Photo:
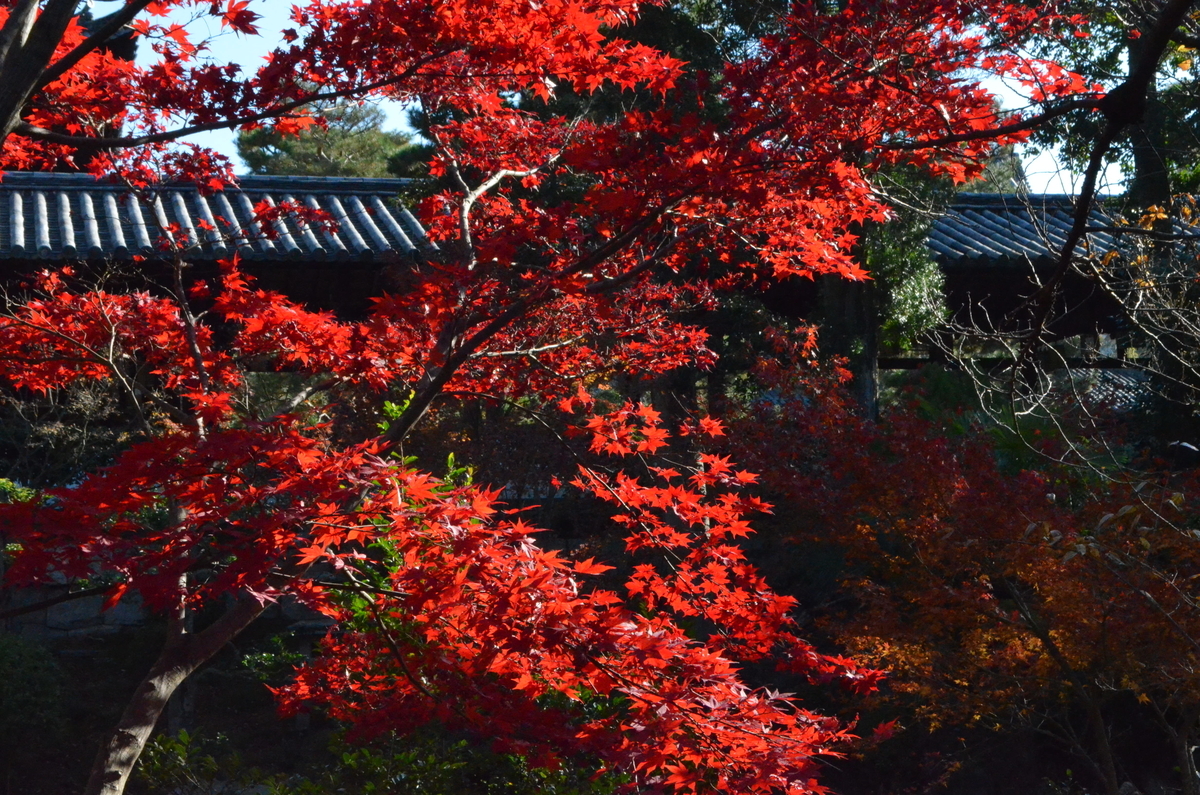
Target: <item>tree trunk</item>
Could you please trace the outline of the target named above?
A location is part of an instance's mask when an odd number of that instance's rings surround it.
[[[264,611],[266,605],[248,593],[242,593],[224,615],[212,625],[197,634],[187,632],[182,613],[172,621],[168,638],[159,657],[135,691],[114,731],[98,752],[84,795],[122,795],[130,775],[158,720],[177,688],[199,667],[206,662]]]
[[[49,0],[33,21],[37,2],[22,2],[0,32],[0,91],[0,143],[6,140],[21,121],[22,113],[39,80],[49,65],[69,23],[74,18],[77,5],[76,0]]]
[[[1129,137],[1134,169],[1127,196],[1134,209],[1140,212],[1153,205],[1169,207],[1172,197],[1171,177],[1165,157],[1167,150],[1165,130],[1166,110],[1159,98],[1156,84],[1152,80],[1146,90],[1145,111],[1140,121],[1129,128]],[[1139,63],[1145,55],[1143,41],[1139,38],[1128,42],[1130,64]],[[1166,229],[1171,229],[1168,222]]]

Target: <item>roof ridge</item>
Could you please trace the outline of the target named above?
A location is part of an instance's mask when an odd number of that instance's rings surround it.
[[[203,192],[194,184],[163,185],[142,193],[116,182],[100,180],[89,174],[53,172],[14,172],[0,180],[0,259],[87,259],[155,254],[163,237],[186,241],[189,257],[219,260],[235,250],[252,259],[371,259],[377,256],[415,257],[434,252],[437,247],[397,194],[414,180],[402,179],[251,176],[225,191]],[[285,201],[324,213],[336,223],[326,227],[291,209],[268,222],[260,218],[257,207],[264,203],[279,207]]]
[[[943,267],[972,267],[982,264],[993,266],[1022,267],[1031,262],[1043,265],[1057,261],[1059,247],[1074,224],[1076,195],[1063,194],[960,194],[943,215],[935,220],[929,232],[927,243]],[[1108,228],[1113,222],[1109,220],[1115,204],[1100,200],[1089,208],[1088,237],[1092,244],[1104,248],[1115,247],[1116,241]]]
[[[236,178],[235,191],[290,190],[310,189],[322,192],[395,193],[420,181],[412,178],[378,178],[260,175],[245,175]],[[127,184],[106,177],[74,172],[35,172],[9,171],[0,176],[0,191],[10,188],[27,189],[62,189],[129,190]],[[200,188],[193,182],[172,182],[159,185],[153,189],[183,190]]]
[[[1075,194],[1055,193],[1029,193],[1025,194],[1005,193],[959,193],[950,203],[950,207],[961,206],[1002,206],[1025,205],[1069,204],[1073,206],[1076,198]],[[1097,197],[1102,201],[1104,197]]]

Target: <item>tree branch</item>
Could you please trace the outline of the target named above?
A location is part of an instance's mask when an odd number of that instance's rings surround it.
[[[38,0],[21,0],[19,6],[11,12],[4,26],[0,31],[0,69],[4,68],[14,47],[19,51],[24,46],[37,16]]]
[[[883,144],[879,148],[891,150],[911,151],[930,148],[936,148],[955,144],[1013,134],[1037,128],[1051,120],[1081,109],[1100,109],[1103,98],[1096,98],[1071,100],[1035,116],[1007,125],[945,136],[937,139],[925,139],[903,143]]]
[[[64,594],[27,605],[2,611],[0,611],[0,620],[8,619],[35,612],[66,602],[106,593],[115,586],[105,585]]]
[[[421,67],[433,61],[450,55],[457,50],[444,50],[420,59],[403,72],[394,76],[351,88],[316,93],[260,112],[214,122],[191,125],[173,130],[136,136],[99,137],[72,135],[21,122],[14,128],[14,132],[31,139],[77,147],[127,148],[171,141],[198,133],[231,128],[286,116],[294,111],[316,102],[361,96],[376,90],[400,84],[412,78]]]
[[[109,21],[103,26],[95,31],[79,45],[44,71],[32,90],[36,93],[61,77],[84,58],[110,40],[119,30],[130,22],[154,0],[132,0],[123,8],[109,17]]]

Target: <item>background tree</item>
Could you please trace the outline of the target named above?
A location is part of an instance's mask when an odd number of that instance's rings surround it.
[[[807,554],[833,556],[840,592],[824,595],[824,606],[808,605],[818,624],[854,654],[892,672],[890,684],[867,701],[880,720],[894,719],[917,734],[942,729],[947,739],[975,735],[979,747],[1000,737],[1025,735],[1033,746],[1057,743],[1060,778],[1073,767],[1077,781],[1115,795],[1128,780],[1144,791],[1167,783],[1191,794],[1200,786],[1193,756],[1200,706],[1200,683],[1194,675],[1200,617],[1186,584],[1197,566],[1194,520],[1195,472],[1144,471],[1140,482],[1102,478],[1089,470],[1050,464],[1061,443],[1049,423],[1032,438],[1035,450],[960,411],[934,410],[929,392],[911,394],[912,404],[895,407],[879,424],[862,420],[838,384],[839,378],[788,357],[765,361],[759,372],[772,399],[756,401],[730,422],[730,450],[761,472],[768,491],[795,517],[784,527]],[[898,787],[906,783],[884,773],[879,784]],[[922,748],[915,736],[908,748]]]
[[[1122,134],[1106,154],[1107,161],[1119,163],[1129,180],[1127,198],[1135,208],[1168,204],[1173,192],[1188,191],[1199,142],[1189,118],[1196,112],[1196,81],[1190,52],[1197,42],[1197,19],[1194,11],[1186,12],[1171,32],[1164,51],[1153,57],[1153,78],[1147,84],[1145,111]],[[1088,19],[1088,36],[1048,43],[1040,53],[1070,65],[1075,71],[1100,85],[1117,85],[1132,71],[1132,65],[1146,57],[1145,44],[1164,10],[1169,4],[1156,0],[1111,0],[1104,2],[1077,4],[1077,11]],[[1100,119],[1091,114],[1068,114],[1038,130],[1035,139],[1040,145],[1058,147],[1075,170],[1084,169],[1091,155],[1092,145],[1104,130]]]
[[[407,134],[383,130],[385,115],[378,107],[347,102],[320,103],[314,107],[318,123],[297,135],[286,135],[276,130],[264,128],[238,133],[237,154],[246,164],[251,174],[374,178],[405,175],[402,164],[412,145]]]

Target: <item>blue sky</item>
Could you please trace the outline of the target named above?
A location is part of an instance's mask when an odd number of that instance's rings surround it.
[[[289,16],[293,3],[288,0],[261,0],[252,4],[251,8],[262,17],[257,23],[262,36],[243,36],[221,28],[219,22],[208,16],[203,16],[188,25],[194,41],[209,39],[209,55],[216,61],[238,63],[246,74],[253,74],[267,54],[281,41],[279,32],[292,26]],[[227,156],[234,162],[236,171],[241,172],[246,170],[236,154],[235,139],[237,133],[229,129],[193,135],[185,140],[211,148]],[[386,102],[379,105],[387,115],[387,126],[391,129],[409,130],[403,107],[397,103]],[[93,13],[98,17],[114,11],[125,0],[101,0],[94,4]],[[139,48],[139,62],[152,62],[155,56],[148,45],[144,43]],[[183,22],[188,19],[188,15],[176,14],[178,21]]]

